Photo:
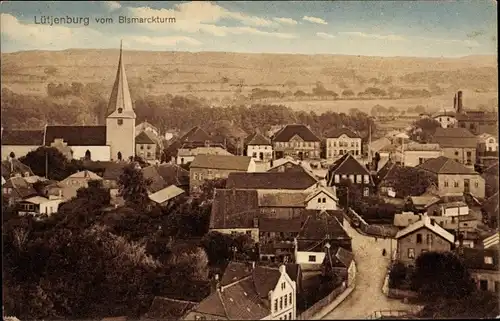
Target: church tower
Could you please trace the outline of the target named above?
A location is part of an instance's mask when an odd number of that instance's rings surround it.
[[[108,146],[110,146],[111,160],[120,160],[118,159],[128,160],[130,156],[135,156],[135,128],[136,116],[133,107],[122,57],[122,44],[120,44],[120,53],[117,73],[109,101],[106,116],[106,141]]]

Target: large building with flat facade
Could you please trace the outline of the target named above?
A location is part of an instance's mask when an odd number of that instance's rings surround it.
[[[2,159],[7,159],[12,151],[17,158],[24,156],[29,152],[43,146],[58,148],[64,155],[71,159],[89,159],[97,161],[126,160],[135,155],[136,117],[133,107],[122,57],[122,47],[120,51],[117,74],[107,107],[105,125],[91,126],[63,126],[47,125],[43,131],[7,130],[2,130]]]

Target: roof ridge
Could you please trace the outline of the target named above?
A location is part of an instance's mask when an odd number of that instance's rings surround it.
[[[221,291],[217,291],[218,297],[220,301],[224,311],[225,315],[228,319],[229,321],[229,315],[227,311],[227,309],[225,305],[224,300],[223,300]]]

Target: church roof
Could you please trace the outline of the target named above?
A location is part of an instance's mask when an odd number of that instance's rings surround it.
[[[57,139],[62,139],[66,142],[68,146],[106,146],[106,126],[47,126],[45,137],[45,145],[49,146]]]
[[[127,79],[123,62],[122,55],[122,46],[120,46],[120,52],[117,72],[116,77],[109,101],[107,111],[107,117],[134,118],[135,120],[136,116],[133,107]]]
[[[43,130],[4,130],[1,137],[2,141],[2,145],[12,145],[33,146],[39,146],[43,144]]]

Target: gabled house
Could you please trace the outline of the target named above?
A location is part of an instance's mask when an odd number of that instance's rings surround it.
[[[18,214],[21,216],[30,215],[36,217],[40,217],[40,215],[45,215],[50,216],[50,215],[58,212],[58,206],[64,201],[60,199],[55,199],[51,200],[44,197],[38,196],[32,196],[34,197],[27,198],[18,202],[17,207]]]
[[[259,242],[259,226],[258,221],[259,217],[258,196],[257,191],[253,190],[221,189],[214,190],[214,198],[211,211],[209,227],[210,231],[216,231],[221,233],[235,235],[239,233],[249,234],[255,242]]]
[[[148,187],[148,193],[155,193],[169,186],[162,177],[159,172],[158,167],[153,165],[154,166],[148,166],[141,169],[144,178],[150,181],[151,183]]]
[[[199,147],[219,147],[224,148],[224,145],[220,143],[215,141],[214,138],[201,128],[196,126],[180,137],[172,140],[169,145],[165,148],[164,152],[168,159],[167,160],[171,159],[175,162],[177,161],[178,151],[180,149],[186,149],[190,150]]]
[[[272,136],[273,149],[275,153],[275,160],[286,156],[290,156],[296,159],[319,159],[321,147],[320,148],[321,139],[309,129],[306,125],[298,124],[290,124],[292,125],[287,125]]]
[[[495,293],[500,293],[500,273],[499,254],[498,250],[494,249],[464,248],[463,247],[462,258],[464,263],[472,277],[476,283],[479,290],[488,291]]]
[[[251,157],[245,156],[210,155],[197,155],[196,157],[190,166],[190,188],[191,192],[199,190],[200,186],[207,180],[222,178],[227,178],[232,173],[241,172],[239,173],[255,172],[255,162]]]
[[[325,257],[324,267],[326,271],[331,271],[343,279],[347,281],[347,286],[351,285],[355,282],[356,268],[354,257],[353,253],[339,246],[336,251],[332,249],[327,249],[327,254]]]
[[[408,266],[414,266],[416,258],[422,253],[427,251],[446,252],[451,251],[455,241],[455,236],[448,232],[433,220],[427,216],[421,216],[421,219],[414,223],[399,231],[396,235],[397,244],[396,259],[404,264]]]
[[[417,167],[424,170],[433,175],[433,176],[438,183],[437,185],[439,194],[453,193],[458,194],[469,193],[478,198],[485,198],[485,181],[478,173],[453,159],[442,156],[434,159],[430,159]]]
[[[7,200],[10,205],[12,205],[21,200],[38,195],[35,189],[21,177],[11,177],[2,185],[3,197]]]
[[[175,164],[162,163],[164,164],[154,165],[157,171],[162,178],[165,182],[167,186],[174,185],[187,191],[189,187],[189,173],[190,172]]]
[[[68,200],[77,196],[78,189],[88,187],[88,182],[92,180],[102,180],[102,178],[96,174],[88,170],[84,170],[73,174],[69,176],[63,180],[53,185],[47,186],[47,195],[50,197]]]
[[[362,152],[361,150],[362,144],[361,137],[356,133],[352,130],[348,128],[339,128],[329,132],[325,135],[326,141],[326,159],[335,159],[342,156],[347,153],[349,153],[358,158],[362,156]]]
[[[215,286],[215,290],[206,298],[185,315],[184,320],[292,320],[296,319],[296,284],[287,273],[285,265],[281,265],[277,268],[258,266],[252,267],[250,273],[238,273],[226,270],[220,282]]]
[[[299,171],[295,172],[271,172],[249,173],[231,173],[229,174],[226,187],[229,188],[251,189],[262,190],[272,190],[277,192],[312,191],[318,183],[318,181],[308,173],[304,171]]]
[[[453,159],[462,164],[471,167],[476,163],[476,156],[477,140],[476,136],[466,129],[464,128],[437,128],[432,138],[431,142],[437,144],[441,147],[443,156],[448,158]]]
[[[217,146],[212,147],[208,147],[202,146],[204,147],[182,148],[178,149],[177,154],[176,164],[179,165],[189,164],[194,160],[197,155],[225,155],[229,156],[233,155],[225,149],[221,147]]]
[[[311,210],[334,210],[334,211],[338,209],[338,199],[336,193],[335,187],[330,187],[320,186],[312,191],[305,199],[305,204],[306,204],[305,208]]]
[[[435,114],[431,117],[435,120],[441,125],[441,128],[453,128],[458,126],[458,122],[454,111],[444,111]]]
[[[360,184],[363,188],[363,193],[366,197],[374,190],[375,186],[374,182],[369,170],[364,166],[349,153],[343,156],[332,164],[329,169],[326,179],[328,186],[336,186],[340,183],[342,179],[350,179],[353,184]]]
[[[417,214],[426,213],[428,208],[432,205],[440,201],[440,197],[430,194],[423,194],[425,195],[415,196],[411,196],[406,199],[405,206],[406,209],[413,212]]]
[[[135,138],[135,142],[136,146],[135,148],[136,152],[136,156],[141,157],[144,161],[148,162],[149,161],[153,161],[157,159],[157,142],[145,131],[141,131]]]
[[[413,167],[417,166],[425,162],[426,160],[442,156],[442,152],[441,147],[437,144],[433,144],[429,143],[423,144],[415,142],[411,142],[405,146],[403,151],[404,155],[404,166]]]
[[[264,162],[271,161],[273,158],[273,149],[271,141],[266,137],[258,132],[256,132],[245,138],[244,142],[246,150],[246,155],[252,157],[255,161],[259,161]]]

